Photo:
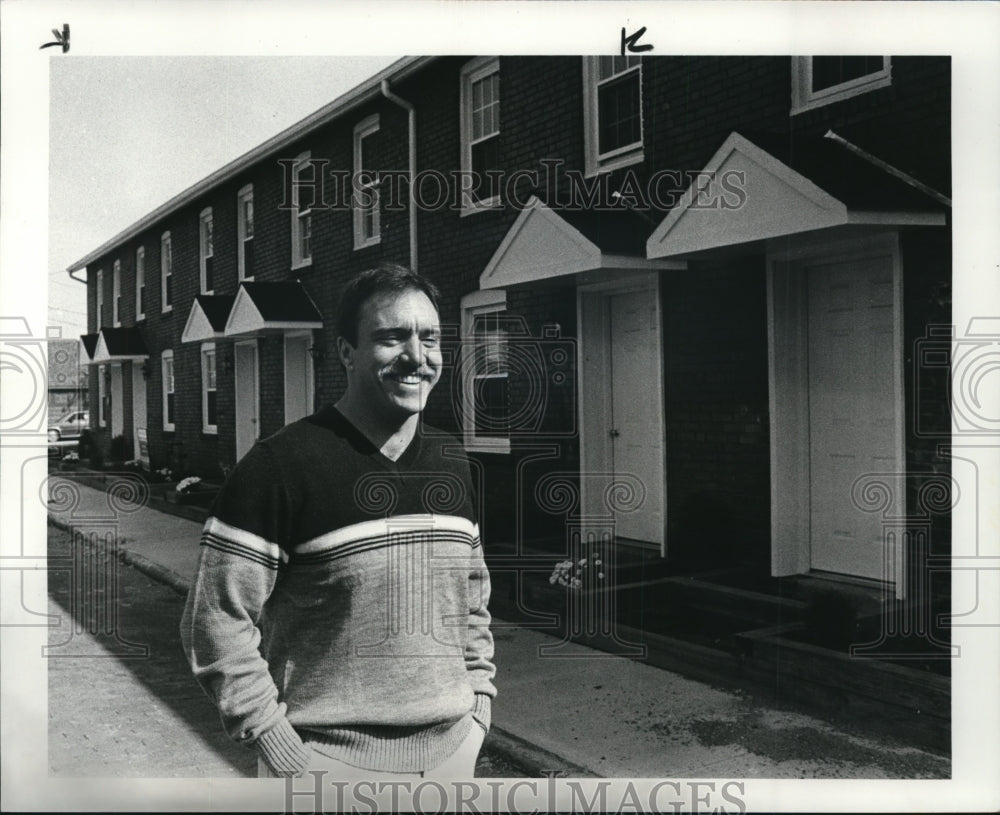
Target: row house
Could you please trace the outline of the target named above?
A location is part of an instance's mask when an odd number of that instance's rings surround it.
[[[949,523],[922,503],[928,485],[946,473],[948,347],[950,340],[950,62],[938,57],[498,57],[406,58],[180,194],[69,268],[87,272],[92,429],[105,446],[118,435],[131,455],[211,478],[233,465],[255,441],[338,397],[343,385],[332,318],[340,287],[352,274],[386,260],[411,265],[440,285],[449,365],[425,413],[427,422],[461,438],[481,484],[485,537],[530,551],[565,552],[567,526],[588,518],[608,521],[619,551],[681,569],[729,568],[773,576],[814,575],[886,585],[897,598],[914,591],[919,529],[947,548]],[[887,537],[887,518],[903,525]]]

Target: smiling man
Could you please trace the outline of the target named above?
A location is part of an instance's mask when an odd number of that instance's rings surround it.
[[[429,281],[402,267],[386,265],[359,275],[346,286],[337,310],[338,352],[348,383],[339,401],[259,442],[237,465],[213,506],[203,532],[199,568],[182,620],[182,641],[197,680],[218,705],[227,733],[257,749],[259,776],[297,776],[308,770],[325,770],[336,780],[377,776],[454,778],[471,777],[490,719],[494,669],[488,605],[490,584],[482,554],[468,465],[453,437],[419,432],[420,415],[443,367],[436,289]]]

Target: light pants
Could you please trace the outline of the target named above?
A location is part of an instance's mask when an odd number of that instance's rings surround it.
[[[427,778],[442,781],[469,779],[474,777],[477,758],[485,738],[485,733],[478,724],[473,723],[467,736],[452,755],[439,765],[428,770],[415,772],[396,772],[373,770],[357,767],[324,755],[314,750],[306,772],[321,771],[329,775],[332,779],[348,781]],[[258,778],[272,778],[277,777],[262,759],[258,757]]]

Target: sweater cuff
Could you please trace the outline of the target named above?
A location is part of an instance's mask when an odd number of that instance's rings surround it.
[[[476,722],[488,733],[491,725],[492,700],[490,696],[484,693],[475,693],[474,704],[471,713]]]
[[[286,718],[281,718],[273,728],[261,734],[254,744],[258,752],[273,772],[280,777],[298,776],[302,774],[308,765],[311,755],[311,748],[307,747]]]

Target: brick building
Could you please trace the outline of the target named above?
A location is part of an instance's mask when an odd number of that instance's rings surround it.
[[[556,553],[565,551],[566,526],[591,520],[631,553],[685,570],[726,567],[778,577],[818,574],[882,583],[900,598],[911,590],[919,554],[907,522],[886,548],[886,518],[931,524],[935,547],[948,545],[948,520],[924,507],[922,496],[949,469],[937,446],[948,439],[947,361],[920,365],[928,349],[947,347],[950,318],[950,61],[934,57],[500,57],[406,58],[171,200],[69,268],[87,271],[91,392],[93,430],[106,446],[118,434],[133,454],[144,431],[151,464],[211,477],[233,464],[253,442],[338,396],[343,385],[331,319],[340,287],[350,275],[385,259],[413,265],[440,285],[449,365],[428,406],[427,421],[461,437],[481,482],[485,539]]]

